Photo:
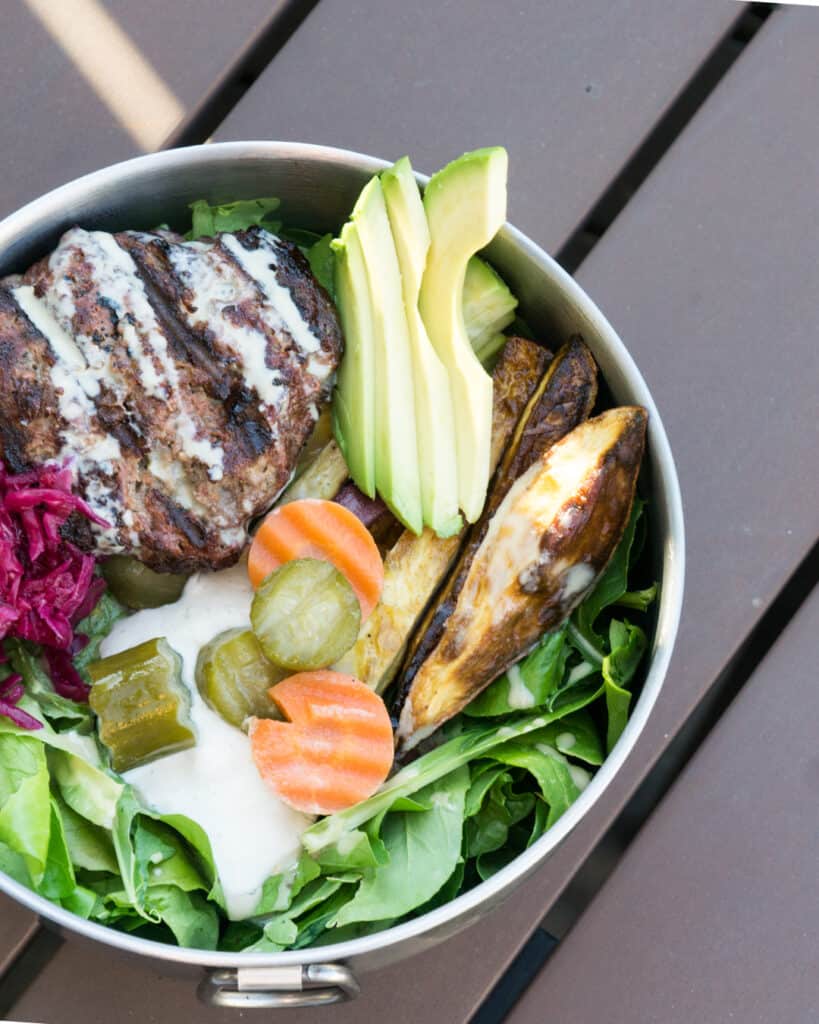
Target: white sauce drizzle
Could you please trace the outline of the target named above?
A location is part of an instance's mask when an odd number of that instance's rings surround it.
[[[312,819],[289,808],[263,783],[253,761],[248,737],[210,710],[198,694],[193,673],[200,648],[224,629],[248,625],[252,592],[243,563],[235,567],[219,573],[195,575],[188,582],[181,598],[174,604],[134,614],[118,621],[102,645],[103,657],[163,635],[183,659],[183,680],[191,694],[191,713],[197,734],[197,746],[125,773],[125,777],[148,805],[163,813],[183,813],[199,823],[210,839],[230,918],[239,920],[254,913],[266,878],[288,867],[299,854],[301,835]]]
[[[239,358],[246,383],[255,390],[264,404],[276,408],[281,406],[287,391],[277,372],[266,365],[267,337],[263,332],[234,322],[226,312],[228,307],[233,307],[246,300],[258,301],[256,290],[224,257],[217,248],[199,243],[169,245],[168,256],[175,271],[192,298],[192,306],[185,311],[187,321],[193,327],[203,323],[217,326],[218,338]]]
[[[590,564],[583,562],[578,562],[568,567],[565,573],[562,595],[562,601],[567,602],[572,601],[590,587],[595,578],[595,572]]]
[[[562,732],[556,738],[556,742],[558,749],[564,752],[572,749],[576,744],[576,737],[573,733],[567,732]]]
[[[276,256],[272,248],[263,246],[253,250],[246,249],[234,235],[226,234],[221,237],[222,244],[251,278],[258,283],[267,300],[263,308],[266,321],[275,329],[285,329],[298,347],[305,353],[318,353],[321,349],[320,340],[300,312],[289,289],[279,283],[275,272],[277,267]],[[314,367],[313,373],[327,375],[328,367],[325,360]]]
[[[63,422],[60,427],[62,446],[57,460],[72,459],[74,472],[88,477],[85,498],[93,511],[111,524],[111,529],[93,526],[102,550],[113,550],[116,546],[116,502],[111,487],[96,474],[100,471],[114,476],[116,461],[121,457],[120,442],[106,432],[100,430],[95,423],[96,409],[93,399],[100,394],[100,382],[107,374],[107,365],[103,362],[90,366],[72,337],[60,324],[43,301],[36,296],[32,287],[24,285],[13,289],[12,294],[19,307],[48,343],[54,357],[50,372],[51,381],[57,395],[60,415]]]
[[[117,329],[138,372],[140,381],[148,395],[167,402],[172,410],[171,423],[183,454],[206,465],[210,479],[219,480],[223,477],[224,453],[222,447],[206,438],[197,437],[195,424],[187,410],[176,364],[168,350],[168,345],[130,253],[119,246],[114,236],[106,232],[90,232],[75,227],[66,234],[52,256],[49,265],[53,272],[53,282],[46,294],[46,300],[59,305],[65,293],[71,298],[70,283],[66,275],[72,258],[78,249],[89,266],[100,296],[113,306],[118,316]],[[91,338],[79,336],[87,355],[99,350]]]
[[[506,673],[509,683],[507,699],[510,707],[517,710],[524,710],[532,707],[536,704],[534,696],[527,686],[522,676],[520,666],[516,664],[510,667]]]
[[[548,744],[537,744],[536,749],[545,755],[561,763],[566,765],[571,778],[578,790],[582,792],[587,786],[591,779],[591,774],[587,771],[579,766],[569,762],[567,758],[556,749]]]

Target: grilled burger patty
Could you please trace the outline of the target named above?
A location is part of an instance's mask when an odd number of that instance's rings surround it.
[[[343,346],[341,332],[332,302],[313,276],[299,249],[259,228],[188,242],[170,233],[90,232],[74,227],[64,235],[55,251],[23,275],[0,280],[0,454],[15,473],[48,460],[70,460],[76,489],[109,527],[79,525],[78,543],[104,553],[129,552],[156,570],[185,572],[226,567],[236,561],[245,543],[247,520],[267,509],[285,483],[330,391]]]

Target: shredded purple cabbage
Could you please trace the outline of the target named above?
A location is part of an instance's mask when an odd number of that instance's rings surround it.
[[[61,536],[60,528],[72,513],[78,513],[97,525],[107,526],[83,500],[71,492],[71,472],[67,466],[47,465],[19,474],[10,474],[0,459],[0,640],[11,635],[43,646],[55,691],[61,695],[79,702],[87,700],[88,688],[73,665],[72,657],[88,639],[74,633],[75,625],[93,609],[105,588],[105,582],[95,574],[95,558]],[[19,677],[10,676],[0,682],[0,713],[23,728],[39,728],[37,721],[16,706],[22,694]]]
[[[25,690],[22,681],[22,677],[18,672],[0,680],[0,715],[9,719],[20,728],[35,731],[42,728],[42,723],[22,709],[16,706],[24,694]]]

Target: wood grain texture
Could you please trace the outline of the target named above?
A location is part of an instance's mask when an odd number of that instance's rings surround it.
[[[668,426],[680,468],[687,511],[689,574],[684,624],[665,692],[641,741],[602,802],[531,881],[475,929],[400,966],[365,977],[360,1001],[332,1011],[336,1024],[382,1016],[396,1023],[465,1021],[681,725],[710,688],[817,536],[819,461],[815,417],[819,276],[813,226],[819,219],[819,141],[814,114],[819,98],[816,58],[819,24],[812,11],[776,12],[591,255],[578,276],[620,332],[647,377]],[[16,1016],[47,1019],[59,1008],[65,1019],[106,1020],[106,992],[117,994],[119,1005],[139,1007],[144,1019],[230,1021],[233,1014],[197,1010],[191,980],[170,980],[137,963],[108,970],[109,953],[68,943],[15,1009]],[[560,202],[576,203],[574,158],[565,150],[560,170],[553,169],[536,205],[519,178],[517,185],[541,225],[513,212],[522,226],[554,246],[566,221]],[[337,141],[379,151],[377,145],[326,136],[321,118],[315,135],[305,114],[299,135],[309,141]],[[276,135],[276,91],[269,91],[266,103],[269,130],[257,118],[255,135]],[[522,175],[538,176],[539,158],[513,151]],[[314,79],[316,110],[335,99]],[[396,123],[393,136],[411,148],[415,140]],[[293,1024],[316,1020],[315,1013],[291,1013]],[[434,166],[446,156],[428,152],[420,166]],[[357,75],[372,83],[359,61]],[[324,0],[302,29],[323,11]],[[278,108],[290,116],[280,92]]]
[[[0,36],[0,89],[4,97],[4,141],[0,169],[0,215],[5,215],[38,195],[81,174],[140,153],[136,143],[45,28],[21,0],[9,0],[3,6],[2,32]],[[243,0],[238,4],[227,4],[220,0],[145,0],[137,4],[126,0],[110,0],[101,10],[111,15],[188,115],[287,0]],[[124,83],[128,108],[136,121],[146,117],[146,97]],[[89,42],[88,55],[91,62],[102,58]]]
[[[741,1021],[745,1024],[814,1021],[819,1003],[819,942],[816,937],[818,836],[815,811],[819,777],[815,724],[817,640],[819,633],[819,590],[801,608],[625,856],[617,870],[510,1016],[508,1024],[541,1024],[545,1005],[554,1021],[656,1022],[682,1024],[694,1021]]]
[[[0,894],[0,979],[19,953],[37,930],[38,925],[35,917],[25,909],[5,896]]]
[[[739,5],[701,0],[675,4],[638,0],[564,2],[560,0],[523,0],[512,5],[486,0],[416,0],[322,0],[216,133],[216,140],[274,138],[334,145],[393,159],[409,152],[417,169],[431,172],[465,150],[502,142],[510,152],[510,219],[551,252],[562,245],[739,14]]]

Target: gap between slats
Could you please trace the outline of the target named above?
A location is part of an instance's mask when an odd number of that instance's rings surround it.
[[[709,700],[696,711],[590,857],[579,870],[545,921],[546,930],[561,938],[597,892],[632,838],[681,768],[693,754],[819,579],[819,544],[806,557],[716,683]],[[751,3],[742,11],[732,31],[713,51],[601,197],[582,224],[563,245],[557,258],[571,273],[578,268],[776,7],[769,3]],[[253,40],[182,125],[166,141],[163,148],[201,143],[208,139],[317,4],[318,0],[285,0],[266,28]],[[46,929],[37,928],[24,938],[20,949],[0,983],[0,1015],[6,1013],[60,947],[62,940]],[[474,1018],[482,1024],[502,1019],[553,950],[553,941],[548,941],[532,955],[521,955],[510,973],[500,981]]]
[[[218,80],[196,108],[164,143],[162,149],[199,144],[207,141],[256,80],[316,6],[319,0],[280,0],[276,13],[267,26],[247,47],[228,71]]]

